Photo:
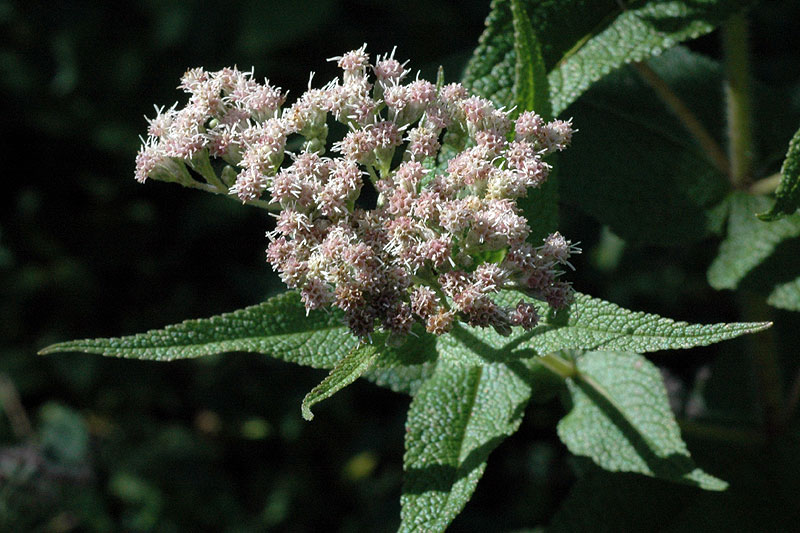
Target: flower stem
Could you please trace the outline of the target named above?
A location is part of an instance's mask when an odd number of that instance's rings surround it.
[[[231,200],[239,202],[238,198],[229,194],[228,188],[221,184],[219,186],[208,183],[203,183],[193,180],[190,182],[180,182],[183,186],[221,195]],[[281,211],[281,207],[278,203],[273,203],[263,200],[256,199],[244,201],[245,204],[254,206],[272,212],[277,212]]]
[[[722,148],[695,115],[684,102],[660,76],[645,62],[639,62],[633,64],[639,74],[651,87],[663,102],[668,106],[699,144],[708,158],[717,169],[726,175],[730,175],[730,164]]]
[[[726,79],[725,88],[728,122],[729,156],[731,167],[731,183],[736,189],[746,188],[752,177],[752,170],[754,155],[752,113],[752,76],[749,58],[748,41],[748,24],[744,13],[740,12],[730,17],[722,26],[722,42]]]

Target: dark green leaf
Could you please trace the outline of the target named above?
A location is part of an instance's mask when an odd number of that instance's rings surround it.
[[[485,469],[487,458],[491,451],[518,428],[531,393],[530,385],[506,365],[493,364],[480,367],[440,363],[432,377],[421,387],[411,402],[406,429],[406,451],[404,459],[405,480],[401,500],[401,523],[399,532],[434,532],[443,531],[468,501]],[[444,350],[469,349],[449,346]]]
[[[769,198],[752,196],[741,192],[735,192],[728,199],[730,213],[726,239],[722,242],[717,256],[709,268],[707,277],[710,285],[717,289],[735,289],[744,277],[773,253],[781,241],[800,235],[800,214],[791,215],[772,222],[764,222],[755,215],[765,210],[770,204]]]
[[[794,214],[800,206],[800,130],[798,130],[790,141],[788,151],[781,170],[781,181],[778,188],[775,193],[776,197],[775,203],[768,212],[760,214],[758,217],[765,221],[773,221],[786,215]]]
[[[732,13],[750,2],[689,1],[623,2],[612,0],[594,0],[540,1],[528,0],[522,3],[531,19],[531,26],[542,46],[542,53],[549,80],[553,115],[558,115],[574,101],[593,83],[625,63],[641,60],[660,53],[682,41],[695,38],[711,31]],[[485,30],[464,75],[464,83],[474,91],[502,105],[510,105],[516,61],[512,29],[513,19],[508,0],[494,0]]]
[[[563,202],[574,205],[610,227],[613,232],[627,241],[665,245],[683,244],[704,238],[718,227],[718,217],[713,208],[722,201],[729,188],[727,178],[716,168],[672,112],[661,102],[633,68],[625,67],[599,82],[570,108],[578,131],[569,150],[560,158],[560,196]],[[722,108],[722,74],[718,63],[680,47],[650,61],[650,66],[684,101],[700,103],[693,111],[714,131],[722,131],[721,114],[715,109]]]
[[[306,395],[301,404],[301,410],[303,418],[309,421],[313,419],[312,406],[321,401],[328,398],[363,375],[375,360],[379,353],[379,349],[374,343],[362,342],[352,348],[348,354],[338,361],[327,377]],[[382,344],[384,340],[376,337],[373,342]]]
[[[515,97],[516,115],[525,110],[534,110],[547,121],[552,116],[547,76],[540,44],[531,25],[530,19],[522,4],[522,0],[511,0],[511,8],[513,16],[514,38],[514,49],[516,57],[514,91]]]
[[[636,354],[613,352],[588,352],[577,358],[578,375],[567,380],[573,404],[572,410],[558,425],[558,435],[572,453],[590,457],[596,464],[610,471],[635,472],[651,476],[696,485],[707,490],[724,490],[727,484],[695,467],[670,408],[665,387],[659,370],[643,357]]]

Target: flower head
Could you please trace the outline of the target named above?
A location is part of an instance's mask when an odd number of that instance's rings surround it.
[[[137,160],[136,179],[191,180],[186,165],[204,177],[210,186],[220,181],[243,202],[265,202],[280,209],[266,257],[289,288],[298,289],[307,311],[332,306],[341,309],[353,334],[364,337],[379,328],[401,337],[409,333],[416,322],[435,335],[447,333],[457,321],[507,334],[516,326],[529,330],[537,325],[540,317],[534,304],[524,300],[509,308],[495,303],[494,294],[512,288],[557,308],[570,304],[572,287],[558,278],[572,255],[581,251],[558,233],[550,234],[539,247],[529,243],[530,226],[515,201],[546,181],[551,168],[544,157],[569,146],[573,132],[570,121],[546,122],[530,110],[515,118],[486,99],[471,95],[461,84],[436,85],[418,78],[406,82],[409,71],[391,54],[379,56],[373,64],[365,46],[331,59],[342,69],[341,82],[338,78],[319,88],[310,88],[286,109],[282,90],[232,67],[213,72],[191,68],[181,79],[180,88],[191,95],[185,108],[157,108]],[[360,206],[361,191],[368,179],[378,194],[377,205],[368,210]],[[349,128],[343,139],[328,141],[328,124],[333,119]],[[218,179],[208,157],[219,159],[225,169]],[[289,141],[300,137],[301,151],[286,154]],[[448,145],[447,161],[441,146]]]

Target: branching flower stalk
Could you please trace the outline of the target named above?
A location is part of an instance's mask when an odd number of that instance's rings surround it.
[[[278,209],[276,229],[268,234],[267,258],[289,288],[298,289],[307,310],[334,306],[343,310],[350,330],[359,337],[369,337],[376,327],[388,332],[395,342],[402,342],[416,321],[436,335],[448,332],[456,320],[508,335],[514,325],[531,330],[540,320],[533,304],[523,299],[510,308],[496,304],[491,295],[510,288],[560,309],[572,300],[572,286],[559,279],[572,254],[581,251],[556,232],[537,247],[527,242],[530,228],[515,201],[546,181],[551,167],[543,157],[568,146],[573,132],[570,122],[557,120],[547,123],[534,112],[523,112],[512,122],[507,111],[471,94],[460,84],[438,85],[409,76],[410,71],[391,54],[379,56],[372,65],[365,46],[332,59],[343,70],[342,76],[317,89],[310,86],[291,106],[283,108],[286,95],[272,85],[255,81],[251,73],[228,68],[215,72],[192,68],[183,77],[179,87],[191,95],[185,108],[158,109],[138,156],[135,177],[140,183],[150,178],[218,191],[221,187],[245,203],[259,202]],[[329,118],[348,126],[347,134],[328,148]],[[365,208],[361,192],[372,187],[378,194],[374,209]],[[300,137],[302,148],[296,153],[286,152],[287,138]],[[444,161],[443,143],[452,157]],[[206,181],[199,183],[189,169]]]

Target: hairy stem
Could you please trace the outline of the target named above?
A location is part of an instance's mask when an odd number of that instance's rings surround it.
[[[708,158],[720,172],[729,175],[731,171],[730,164],[722,148],[696,116],[684,102],[654,70],[646,62],[639,62],[633,64],[640,76],[648,83],[658,96],[672,111],[699,144]]]
[[[729,157],[731,165],[731,184],[736,188],[746,188],[751,179],[754,155],[752,113],[752,76],[749,58],[748,41],[748,24],[744,13],[737,13],[729,18],[722,26],[722,42],[726,79],[725,88],[728,123]]]

